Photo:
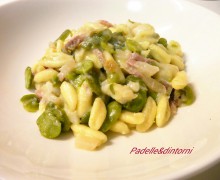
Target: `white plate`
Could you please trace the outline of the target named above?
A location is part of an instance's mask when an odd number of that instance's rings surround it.
[[[137,0],[101,0],[73,0],[53,0],[18,1],[0,6],[0,79],[1,85],[0,92],[1,96],[0,107],[0,179],[51,179],[89,179],[170,179],[187,177],[215,164],[220,157],[220,113],[219,109],[220,95],[220,87],[219,83],[220,75],[220,55],[219,51],[220,33],[220,17],[209,11],[186,1],[170,0],[141,1]],[[99,19],[105,19],[115,23],[124,23],[128,19],[152,24],[161,36],[179,41],[182,45],[185,54],[188,74],[190,80],[195,86],[197,97],[196,102],[191,106],[179,109],[178,113],[166,127],[154,129],[145,134],[133,133],[130,137],[118,136],[111,138],[108,144],[100,150],[95,152],[82,151],[74,147],[74,136],[68,135],[56,140],[49,140],[42,137],[35,122],[38,115],[25,112],[19,100],[21,96],[28,93],[24,87],[24,70],[26,66],[34,64],[43,54],[49,42],[54,40],[65,28],[76,28],[88,21],[94,21]],[[132,147],[143,148],[147,147],[166,148],[193,148],[192,153],[184,155],[164,154],[130,154]]]

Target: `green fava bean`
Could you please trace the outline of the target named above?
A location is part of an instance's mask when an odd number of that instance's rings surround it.
[[[107,132],[112,126],[119,118],[121,114],[122,106],[118,103],[119,102],[113,101],[107,105],[107,115],[105,120],[101,128],[102,133],[103,132]]]
[[[51,84],[52,83],[54,87],[59,87],[61,85],[61,81],[59,80],[58,76],[56,76],[51,80]]]
[[[27,67],[25,70],[25,86],[27,89],[31,89],[32,85],[33,77],[33,75],[30,67]]]
[[[186,86],[185,88],[187,100],[184,102],[185,104],[190,105],[194,102],[196,98],[193,90],[190,86]]]
[[[130,75],[126,77],[126,84],[130,82],[128,81],[134,82],[138,82],[140,86],[140,89],[143,90],[147,91],[147,88],[145,84],[142,79],[139,78],[133,75]]]
[[[76,88],[80,87],[85,80],[86,80],[86,76],[83,74],[77,75],[76,73],[72,72],[73,73],[69,73],[65,78]]]
[[[112,37],[112,32],[108,29],[104,29],[106,30],[101,31],[99,34],[102,40],[106,42],[109,41]]]
[[[37,124],[39,128],[41,135],[42,135],[47,138],[51,138],[49,139],[55,138],[59,136],[61,132],[61,123],[54,115],[50,113],[44,112],[37,120]]]
[[[91,71],[94,65],[92,61],[88,60],[87,61],[83,61],[82,64],[77,67],[76,66],[75,72],[78,74],[84,74],[90,71],[90,69]]]
[[[129,111],[134,112],[138,112],[142,110],[145,105],[147,96],[147,92],[143,90],[141,90],[138,92],[138,96],[134,99],[132,101],[128,102],[127,103],[122,106]]]
[[[113,45],[115,49],[123,49],[125,44],[125,38],[122,33],[120,33],[116,32],[112,34],[112,37],[109,42]]]
[[[101,41],[100,45],[102,49],[107,51],[112,54],[114,53],[114,50],[112,45],[110,46],[110,45],[108,45],[108,43]],[[112,46],[112,47],[111,46]]]
[[[20,100],[23,104],[24,109],[29,112],[36,112],[39,108],[39,98],[34,94],[27,94],[29,95],[24,95]]]
[[[94,93],[98,96],[101,96],[102,94],[100,83],[97,75],[98,74],[92,73],[89,75],[88,75],[86,79],[89,84],[89,85]]]
[[[188,85],[189,86],[186,86],[183,90],[185,95],[182,99],[183,103],[187,105],[191,105],[195,100],[195,95],[192,88]]]
[[[57,120],[61,122],[62,128],[62,132],[66,132],[69,131],[71,124],[64,110],[58,106],[51,102],[49,103],[48,104],[45,110],[46,115],[47,114],[51,114],[50,115],[55,117]]]
[[[161,38],[158,40],[158,44],[161,44],[165,47],[167,47],[167,40],[165,38]]]
[[[80,123],[84,124],[88,124],[89,119],[90,115],[90,111],[86,113],[80,118]]]

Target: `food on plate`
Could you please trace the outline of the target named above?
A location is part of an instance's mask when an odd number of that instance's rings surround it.
[[[32,67],[27,67],[25,71],[25,87],[28,89],[34,89],[34,93],[23,96],[21,100],[25,109],[30,112],[35,112],[38,110],[42,113],[37,120],[37,124],[40,132],[45,138],[56,138],[63,132],[73,131],[76,146],[83,149],[94,150],[107,142],[108,131],[125,135],[134,130],[141,132],[145,132],[151,128],[154,124],[159,127],[163,127],[176,112],[178,107],[184,104],[188,105],[192,104],[195,98],[193,91],[187,79],[183,57],[183,53],[180,44],[175,41],[168,41],[155,32],[154,28],[148,24],[134,22],[129,20],[126,24],[113,24],[102,20],[91,23],[87,23],[77,30],[66,30],[53,42],[51,42],[43,57]]]

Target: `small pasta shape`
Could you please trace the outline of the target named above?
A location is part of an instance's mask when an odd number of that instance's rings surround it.
[[[68,108],[69,108],[70,111],[74,111],[76,109],[77,103],[77,94],[75,88],[69,83],[65,81],[61,84],[60,88],[62,97],[63,97],[64,103],[66,103]]]
[[[33,74],[35,74],[41,71],[45,70],[45,67],[39,63],[35,64],[31,69]]]
[[[52,69],[47,69],[42,71],[41,71],[36,74],[35,74],[34,78],[34,82],[39,83],[40,83],[44,82],[49,81],[55,77],[56,75],[57,77],[58,72]]]
[[[85,58],[83,59],[87,60],[91,60],[94,64],[94,67],[98,69],[102,68],[102,64],[100,60],[98,58],[94,53],[91,52],[93,51],[87,51],[84,56]]]
[[[78,96],[77,101],[78,101],[77,104],[77,113],[80,118],[91,109],[92,105],[92,98],[93,96],[92,91],[88,83],[86,82],[88,81],[84,81],[82,85],[79,88],[77,94],[77,98]]]
[[[180,71],[184,69],[185,67],[185,65],[182,58],[180,56],[176,55],[171,55],[171,64],[176,65],[179,69]]]
[[[169,54],[164,50],[160,47],[154,44],[151,44],[150,49],[150,53],[154,58],[160,62],[168,64],[171,62],[171,58]]]
[[[59,68],[63,66],[66,62],[67,61],[62,61],[48,60],[44,60],[40,62],[41,65],[45,67],[52,68]]]
[[[141,111],[144,113],[145,117],[145,119],[143,123],[136,125],[136,130],[140,132],[144,132],[148,130],[153,124],[155,120],[157,110],[157,106],[156,103],[153,98],[149,96],[145,105],[144,109]]]
[[[83,60],[85,53],[85,49],[81,48],[78,49],[77,48],[74,54],[75,56],[75,61],[77,62],[81,62]]]
[[[76,125],[72,125],[71,128],[74,133],[75,137],[75,143],[76,147],[83,149],[89,150],[93,150],[100,146],[102,144],[106,142],[107,140],[107,136],[103,133],[100,131],[95,130],[90,128],[87,126],[79,124],[74,124]]]
[[[120,117],[119,116],[119,120],[120,120],[126,123],[133,124],[140,124],[144,122],[145,118],[145,117],[144,113],[140,112],[138,113],[134,113],[129,111],[123,110]]]
[[[126,104],[125,103],[130,101],[136,98],[137,96],[132,90],[129,86],[125,85],[117,84],[118,83],[114,83],[110,84],[106,84],[101,86],[101,91],[110,96],[117,101],[122,104]],[[112,87],[113,91],[112,91],[110,87]]]
[[[183,55],[183,53],[180,45],[177,41],[173,41],[173,40],[169,42],[167,47],[168,51],[172,54],[175,54],[182,57]]]
[[[169,104],[168,99],[169,98],[165,95],[161,95],[158,100],[157,106],[156,121],[156,125],[159,127],[161,127],[165,125],[168,120],[167,117],[167,112]]]
[[[172,87],[177,90],[182,89],[188,84],[187,76],[185,71],[181,71],[179,72],[178,72],[171,82]]]
[[[118,133],[125,135],[125,134],[129,134],[130,132],[130,130],[127,124],[121,121],[118,121],[114,124],[113,125],[110,129],[110,131]]]
[[[99,98],[96,98],[93,104],[90,115],[89,122],[89,127],[95,130],[99,130],[101,127],[106,117],[107,112],[106,107],[102,99],[98,97]]]

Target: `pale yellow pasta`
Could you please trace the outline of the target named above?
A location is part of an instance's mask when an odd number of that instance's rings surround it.
[[[115,83],[109,84],[105,84],[103,83],[101,87],[102,92],[103,92],[108,95],[110,96],[117,101],[122,104],[126,104],[124,103],[128,102],[137,97],[137,96],[132,90],[129,86],[125,85],[123,85]]]
[[[44,82],[49,81],[55,77],[57,76],[58,72],[52,69],[46,69],[42,71],[41,71],[36,74],[35,74],[34,78],[34,82],[39,83],[40,83]]]
[[[40,62],[41,65],[45,67],[52,68],[59,68],[63,66],[66,62],[67,61],[62,61],[48,60],[44,60]]]
[[[102,63],[101,62],[95,54],[91,51],[86,51],[85,55],[84,56],[84,60],[91,60],[93,63],[95,68],[99,69],[102,68]]]
[[[144,50],[148,52],[149,52],[148,49],[150,45],[150,42],[145,40],[146,41],[140,41],[139,43]],[[145,54],[146,56],[146,53]]]
[[[35,74],[41,71],[45,70],[45,67],[39,63],[35,64],[31,69],[33,74]]]
[[[179,72],[178,72],[171,82],[172,87],[177,90],[182,89],[188,84],[187,76],[185,71],[181,71]]]
[[[176,55],[171,55],[171,64],[176,65],[179,69],[180,71],[185,69],[185,65],[182,58],[180,56]]]
[[[86,150],[90,150],[90,151],[94,150],[102,144],[99,139],[97,139],[95,138],[82,135],[76,135],[74,139],[75,141],[75,146],[78,148]]]
[[[167,120],[167,112],[169,104],[168,99],[169,98],[165,95],[160,95],[159,99],[158,97],[157,107],[156,120],[156,124],[159,128],[160,127],[164,126],[167,122],[168,118]]]
[[[119,133],[124,135],[126,134],[129,134],[130,132],[130,130],[127,124],[121,121],[117,121],[117,122],[113,124],[113,126],[109,129],[113,132]]]
[[[79,48],[77,49],[76,49],[74,54],[75,58],[76,63],[77,62],[81,62],[83,59],[85,55],[85,49],[83,48]]]
[[[72,125],[71,128],[74,133],[75,137],[75,145],[79,148],[85,149],[88,150],[93,150],[100,146],[102,144],[106,142],[107,140],[107,136],[103,133],[99,131],[92,129],[87,126],[79,124],[74,124],[76,125]]]
[[[70,111],[74,111],[76,109],[77,103],[77,93],[74,87],[69,83],[65,81],[61,84],[60,88],[62,97],[63,97],[64,103],[66,103]]]
[[[150,49],[150,53],[154,58],[160,62],[168,64],[171,62],[171,58],[169,54],[164,50],[160,47],[154,44],[151,44]]]
[[[145,117],[144,113],[140,112],[136,113],[124,110],[123,110],[119,118],[119,120],[120,120],[126,123],[133,124],[140,124],[144,122],[145,118]]]
[[[132,35],[131,29],[129,28],[128,27],[126,24],[118,24],[120,25],[116,25],[114,29],[112,28],[114,32],[122,32],[127,35],[130,36]]]
[[[106,107],[102,99],[98,97],[99,98],[96,98],[93,104],[90,115],[89,121],[88,123],[90,128],[94,129],[95,130],[99,130],[101,127],[106,117],[107,112]]]
[[[142,49],[141,54],[143,57],[148,57],[150,53],[150,50],[143,50]]]
[[[147,24],[141,24],[137,25],[134,29],[133,27],[134,39],[137,41],[149,40],[149,37],[152,37],[155,33],[154,29],[151,25]]]
[[[62,48],[64,47],[64,44],[62,40],[58,40],[56,43],[56,48],[57,52],[62,52]]]
[[[88,81],[84,81],[82,85],[78,88],[77,97],[77,113],[80,118],[86,113],[89,112],[92,106],[92,98],[93,96],[91,88],[87,82]]]
[[[173,41],[173,40],[169,42],[167,47],[168,51],[172,54],[175,54],[182,57],[183,55],[183,53],[180,45],[177,41]]]
[[[152,126],[155,121],[156,114],[157,110],[157,106],[155,101],[154,100],[151,96],[149,96],[145,105],[144,109],[142,111],[144,114],[145,115],[145,119],[143,123],[136,125],[136,130],[140,132],[144,132],[146,131]]]

